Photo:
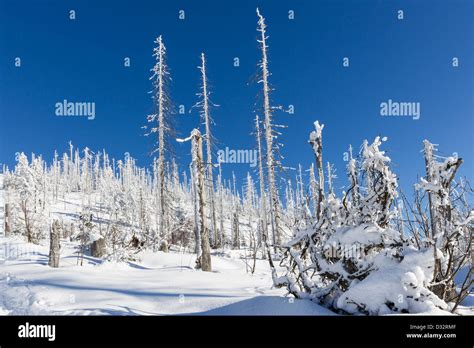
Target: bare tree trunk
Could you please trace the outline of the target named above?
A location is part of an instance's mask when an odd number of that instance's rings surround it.
[[[24,223],[25,221],[25,227],[27,236],[27,240],[30,244],[33,240],[33,233],[32,228],[30,224],[30,221],[28,212],[27,203],[26,201],[22,201],[21,204],[21,209],[23,213]]]
[[[157,229],[154,238],[153,246],[155,250],[158,237],[160,241],[159,249],[166,252],[168,251],[168,244],[170,237],[167,214],[168,212],[165,175],[166,148],[165,139],[170,130],[170,125],[167,121],[170,105],[169,97],[166,90],[169,73],[166,63],[166,48],[160,35],[155,42],[158,46],[154,48],[154,56],[156,59],[156,63],[152,70],[153,72],[151,79],[155,79],[154,82],[155,93],[153,97],[155,101],[157,112],[148,116],[148,122],[156,122],[157,124],[151,129],[150,133],[158,133],[157,146],[158,157],[156,166],[157,200],[157,209],[156,213],[157,225]]]
[[[201,65],[200,69],[202,74],[202,98],[203,96],[202,104],[203,110],[202,115],[204,119],[206,134],[205,133],[206,149],[206,157],[207,163],[206,167],[207,171],[208,190],[211,216],[211,229],[213,245],[214,249],[218,247],[218,240],[217,227],[215,203],[214,192],[213,172],[212,157],[212,153],[211,149],[212,145],[212,136],[210,128],[211,119],[209,112],[209,96],[207,86],[206,63],[204,52],[201,55]]]
[[[225,238],[224,231],[224,216],[223,199],[223,195],[222,176],[222,172],[221,165],[219,162],[219,174],[218,178],[219,196],[219,202],[220,222],[220,242],[219,242],[222,249],[223,250],[224,250],[224,246],[225,242],[224,243]]]
[[[199,264],[197,268],[200,268],[201,250],[201,237],[200,233],[199,210],[199,204],[197,192],[197,187],[196,183],[197,179],[197,163],[193,157],[193,162],[190,167],[191,179],[190,185],[193,203],[194,217],[194,224],[193,228],[195,237],[195,252],[197,256],[197,260]]]
[[[233,248],[236,249],[240,249],[240,240],[239,225],[239,221],[238,208],[236,208],[233,214],[232,224],[233,238]]]
[[[428,191],[428,204],[430,215],[430,219],[431,235],[426,236],[429,238],[433,238],[433,256],[434,260],[433,277],[433,282],[436,282],[440,280],[440,276],[441,262],[438,257],[437,238],[437,218],[436,209],[433,205],[433,199],[431,191]],[[434,149],[433,145],[426,140],[424,142],[424,152],[426,175],[426,181],[432,183],[433,148]],[[443,293],[444,285],[433,287],[433,292],[443,299]]]
[[[327,169],[328,187],[328,193],[329,195],[333,195],[334,192],[333,191],[332,181],[333,177],[332,171],[332,167],[330,163],[331,162],[327,162]]]
[[[165,228],[165,178],[164,163],[165,159],[164,148],[164,133],[165,129],[164,124],[164,100],[163,96],[164,92],[164,79],[163,75],[164,73],[163,69],[164,55],[164,46],[160,36],[159,41],[159,45],[158,58],[160,62],[159,66],[158,81],[158,92],[159,96],[158,101],[158,147],[159,145],[158,151],[159,155],[158,160],[158,183],[159,195],[158,204],[159,212],[158,210],[159,226],[159,236],[166,242],[167,238]],[[167,248],[163,251],[167,251]]]
[[[257,8],[257,14],[259,18],[258,24],[261,35],[261,40],[258,41],[261,44],[262,56],[261,64],[260,64],[262,75],[263,93],[264,101],[263,105],[265,118],[265,133],[267,153],[268,186],[270,197],[273,239],[274,244],[281,245],[281,227],[279,205],[279,200],[275,177],[275,164],[273,142],[274,132],[273,134],[272,113],[272,109],[270,103],[270,89],[268,79],[269,76],[268,65],[266,37],[266,27],[264,18],[260,14]]]
[[[255,235],[252,230],[251,235],[253,248],[251,248],[252,252],[252,261],[251,274],[254,274],[255,272],[256,267],[256,263],[258,247]],[[250,226],[252,226],[251,224]]]
[[[309,142],[313,149],[315,156],[318,175],[318,193],[317,198],[318,198],[316,210],[317,217],[318,221],[321,217],[321,208],[322,202],[324,198],[324,175],[323,168],[322,149],[323,151],[322,142],[322,130],[325,125],[320,125],[317,120],[315,123],[315,130],[311,133]]]
[[[58,220],[54,220],[50,229],[50,243],[49,260],[48,264],[50,267],[57,268],[59,267],[60,253],[60,231],[61,229]]]
[[[265,189],[265,180],[263,170],[263,157],[261,143],[261,137],[259,121],[259,117],[256,115],[256,133],[258,154],[259,168],[259,174],[260,196],[260,211],[262,234],[262,241],[263,239],[262,248],[262,254],[264,258],[266,255],[265,250],[265,246],[268,240],[268,231],[267,210],[266,201],[267,201]]]
[[[211,262],[209,236],[209,231],[207,226],[207,222],[205,206],[206,206],[204,171],[202,141],[202,137],[199,130],[195,129],[192,134],[194,162],[196,162],[197,170],[197,192],[199,203],[200,233],[201,231],[201,250],[202,252],[200,260],[200,266],[203,271],[212,271]]]
[[[433,153],[433,145],[426,140],[424,142],[424,154],[425,162],[426,178],[427,182],[432,182],[432,175]],[[430,238],[437,235],[437,218],[435,210],[433,206],[432,199],[432,195],[430,191],[428,191],[428,200],[430,216],[431,228],[431,235],[426,236]]]
[[[70,230],[68,234],[68,238],[71,239],[72,239],[72,236],[74,236],[75,232],[74,224],[72,222],[70,225]]]
[[[11,233],[11,225],[10,218],[11,214],[10,209],[10,205],[11,204],[7,203],[5,205],[5,210],[4,215],[5,213],[4,220],[4,227],[5,237],[8,237]]]
[[[318,183],[317,183],[314,171],[314,164],[311,164],[310,171],[310,186],[313,203],[314,215],[316,218],[318,215]]]
[[[353,160],[352,145],[350,145],[349,148],[350,157],[349,168],[349,178],[351,183],[352,189],[352,203],[354,207],[358,207],[359,205],[359,187],[357,175],[357,171],[356,162],[354,158]]]
[[[240,249],[240,232],[239,228],[240,226],[239,211],[239,207],[240,203],[239,196],[236,189],[236,178],[234,172],[233,173],[233,186],[232,209],[232,244],[234,249]]]
[[[435,163],[433,152],[436,148],[428,140],[424,140],[424,150],[426,173],[426,181],[431,184],[440,185],[443,187],[438,191],[427,190],[430,219],[431,235],[426,236],[432,239],[433,245],[433,256],[434,260],[433,279],[434,285],[430,288],[437,296],[444,300],[456,298],[456,293],[454,281],[454,277],[457,270],[453,270],[454,260],[453,239],[455,235],[451,234],[452,214],[452,203],[450,198],[451,192],[451,183],[458,169],[463,162],[460,158],[449,164],[446,168],[452,169],[449,178],[436,178],[436,172],[433,171]],[[442,270],[441,259],[438,254],[438,248],[448,259],[446,270]]]

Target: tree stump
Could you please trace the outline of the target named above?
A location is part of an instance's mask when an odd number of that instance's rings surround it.
[[[100,238],[92,243],[91,246],[91,254],[93,257],[100,258],[104,256],[106,252],[105,238]]]
[[[74,233],[75,235],[74,229],[74,225],[72,222],[70,225],[70,229],[66,231],[65,232],[65,238],[69,238],[70,241],[73,241],[74,239]]]
[[[7,202],[5,205],[4,218],[4,222],[5,226],[4,227],[5,237],[8,237],[11,233],[10,212],[10,206]]]
[[[50,230],[50,245],[49,260],[48,264],[50,267],[57,268],[59,267],[60,251],[60,226],[58,221],[54,220]]]
[[[167,253],[169,250],[168,244],[166,240],[162,240],[160,243],[159,247],[159,251],[162,251]]]

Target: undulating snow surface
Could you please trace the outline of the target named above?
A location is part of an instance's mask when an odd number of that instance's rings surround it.
[[[0,315],[158,315],[181,314],[224,315],[335,315],[331,311],[309,300],[301,300],[285,297],[285,289],[273,289],[271,275],[267,260],[257,260],[255,274],[247,273],[245,250],[228,250],[224,252],[214,252],[212,259],[213,272],[203,272],[194,269],[195,255],[189,250],[173,249],[170,253],[141,251],[134,262],[108,262],[85,255],[83,266],[78,265],[77,242],[61,239],[61,256],[59,268],[48,267],[49,242],[47,238],[42,240],[41,245],[26,243],[22,237],[3,238],[0,232]],[[406,272],[403,267],[395,267],[385,262],[378,271],[369,276],[371,281],[358,284],[349,290],[341,301],[349,298],[358,302],[370,302],[375,306],[389,299],[395,303],[397,294],[401,292],[400,286],[410,287],[414,283],[422,281],[425,274],[421,270],[403,284],[400,280]],[[59,200],[50,211],[50,217],[68,223],[73,221],[81,204],[79,195],[71,194],[64,200]],[[371,240],[378,237],[377,231],[352,229],[334,237],[334,241],[350,244],[360,239],[360,235]],[[459,308],[458,314],[473,315],[474,302],[471,294]],[[420,308],[421,314],[450,314],[446,311]],[[0,204],[3,195],[0,174]]]
[[[221,256],[213,255],[212,259],[214,272],[210,273],[194,270],[194,255],[181,253],[177,251],[166,253],[159,252],[155,253],[145,252],[139,255],[141,261],[125,263],[109,263],[87,256],[82,267],[77,264],[77,257],[72,243],[62,240],[60,268],[56,269],[47,266],[48,246],[27,244],[17,239],[3,238],[0,242],[0,249],[11,257],[0,265],[0,314],[20,315],[27,314],[37,315],[46,314],[87,315],[157,315],[180,314],[241,315],[331,315],[332,312],[308,300],[295,300],[284,297],[284,289],[271,289],[272,281],[266,261],[258,260],[255,275],[246,274],[245,260],[239,258],[235,253]]]
[[[52,268],[47,265],[49,248],[48,239],[43,240],[41,245],[28,244],[20,237],[4,238],[0,235],[0,315],[146,315],[191,314],[232,315],[332,315],[331,311],[310,301],[286,298],[284,289],[272,289],[272,280],[267,260],[257,260],[255,273],[251,275],[247,270],[244,251],[230,251],[212,256],[213,273],[194,270],[195,254],[174,249],[170,253],[144,251],[137,255],[137,261],[116,263],[85,256],[83,266],[78,265],[76,243],[61,239],[61,256],[59,268]],[[80,196],[71,193],[66,200],[60,200],[51,207],[50,216],[66,223],[74,221],[81,203]],[[0,199],[3,199],[3,192],[0,184]]]

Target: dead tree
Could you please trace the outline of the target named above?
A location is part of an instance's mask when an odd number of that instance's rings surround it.
[[[458,217],[459,213],[454,205],[452,183],[459,168],[463,162],[462,158],[450,157],[441,162],[437,161],[434,156],[435,146],[427,140],[424,140],[424,152],[426,172],[426,177],[419,186],[427,192],[428,196],[428,210],[430,214],[430,222],[428,231],[431,230],[427,235],[433,246],[434,267],[433,274],[433,282],[431,286],[432,291],[439,297],[447,302],[449,302],[457,298],[456,288],[454,282],[454,278],[460,267],[467,262],[468,258],[465,254],[457,255],[456,247],[459,243],[463,234],[471,234],[468,247],[470,251],[472,243],[472,231],[466,222],[470,221],[471,217]],[[447,260],[443,266],[441,257],[438,255],[439,249]],[[459,233],[463,228],[466,233]]]
[[[205,167],[203,159],[202,138],[201,134],[198,129],[194,129],[191,135],[193,164],[195,168],[196,177],[194,178],[195,182],[196,193],[198,201],[200,234],[201,244],[201,254],[196,263],[198,268],[200,268],[204,271],[212,272],[210,251],[209,232],[207,225],[206,208],[206,202],[205,171]]]
[[[209,204],[211,220],[211,239],[214,248],[217,248],[219,245],[217,229],[217,223],[215,203],[215,198],[213,174],[212,151],[211,152],[212,144],[211,123],[213,123],[210,113],[210,102],[209,97],[210,93],[208,87],[206,68],[206,60],[203,52],[201,55],[201,65],[199,68],[201,72],[201,79],[202,81],[201,92],[197,94],[201,97],[201,100],[195,105],[201,109],[201,118],[205,126],[205,131],[206,159],[206,175],[209,199]]]
[[[315,129],[310,135],[309,143],[311,146],[315,155],[317,172],[318,172],[317,194],[316,211],[316,218],[319,220],[321,217],[321,206],[324,199],[324,179],[323,164],[322,153],[323,149],[322,140],[322,131],[325,125],[320,125],[318,121],[314,122]]]
[[[265,132],[266,146],[266,155],[268,175],[268,188],[270,200],[271,223],[273,234],[273,244],[280,245],[282,241],[281,238],[281,216],[278,192],[275,175],[275,168],[278,164],[275,158],[274,138],[278,135],[273,129],[274,125],[272,120],[273,114],[273,109],[270,103],[270,94],[271,90],[269,82],[270,73],[268,67],[267,42],[265,18],[260,13],[257,8],[258,22],[258,30],[261,36],[258,41],[261,48],[262,57],[259,65],[262,77],[259,82],[262,83],[263,91],[263,104]]]
[[[155,102],[156,112],[147,116],[147,122],[154,124],[150,127],[150,131],[146,135],[157,133],[157,147],[153,150],[158,153],[158,157],[155,170],[157,171],[157,202],[158,236],[155,235],[154,248],[156,248],[157,237],[161,239],[160,249],[166,252],[168,251],[169,227],[165,224],[168,220],[167,197],[166,193],[165,172],[166,157],[168,152],[167,145],[167,140],[172,132],[171,120],[171,103],[168,92],[168,84],[170,79],[170,75],[166,61],[166,48],[160,35],[155,42],[158,46],[154,48],[154,55],[156,62],[152,70],[153,73],[149,80],[153,80],[154,91],[153,98]]]

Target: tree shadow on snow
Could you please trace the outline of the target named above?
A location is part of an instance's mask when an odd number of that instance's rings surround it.
[[[77,315],[85,316],[84,311],[91,312],[87,315],[101,316],[99,315],[108,316],[132,316],[155,315],[159,315],[159,313],[146,312],[142,310],[134,309],[127,306],[123,306],[113,305],[113,306],[122,309],[104,308],[81,308],[69,311],[67,311],[68,315],[74,316]],[[55,311],[54,314],[64,315],[64,311]]]
[[[83,259],[87,261],[88,264],[97,265],[99,265],[103,263],[104,261],[100,259],[91,257],[91,256],[84,255],[83,258]],[[77,259],[78,257],[77,255],[69,255],[71,256],[66,256],[61,259]],[[78,258],[82,258],[82,256],[81,256]]]
[[[236,296],[223,295],[213,294],[194,294],[179,292],[171,293],[152,291],[147,291],[132,289],[121,289],[106,287],[98,287],[75,285],[66,284],[54,281],[54,278],[50,278],[49,280],[34,280],[30,281],[30,285],[60,288],[69,290],[84,291],[92,291],[109,292],[116,293],[129,296],[146,297],[167,297],[173,297],[177,299],[181,296],[185,296],[187,298],[227,298],[238,297]]]
[[[184,314],[187,315],[209,315],[214,316],[248,315],[252,316],[281,315],[292,315],[299,316],[303,315],[307,316],[336,315],[335,313],[309,300],[301,300],[275,296],[258,296],[253,298],[247,299],[203,312]]]

